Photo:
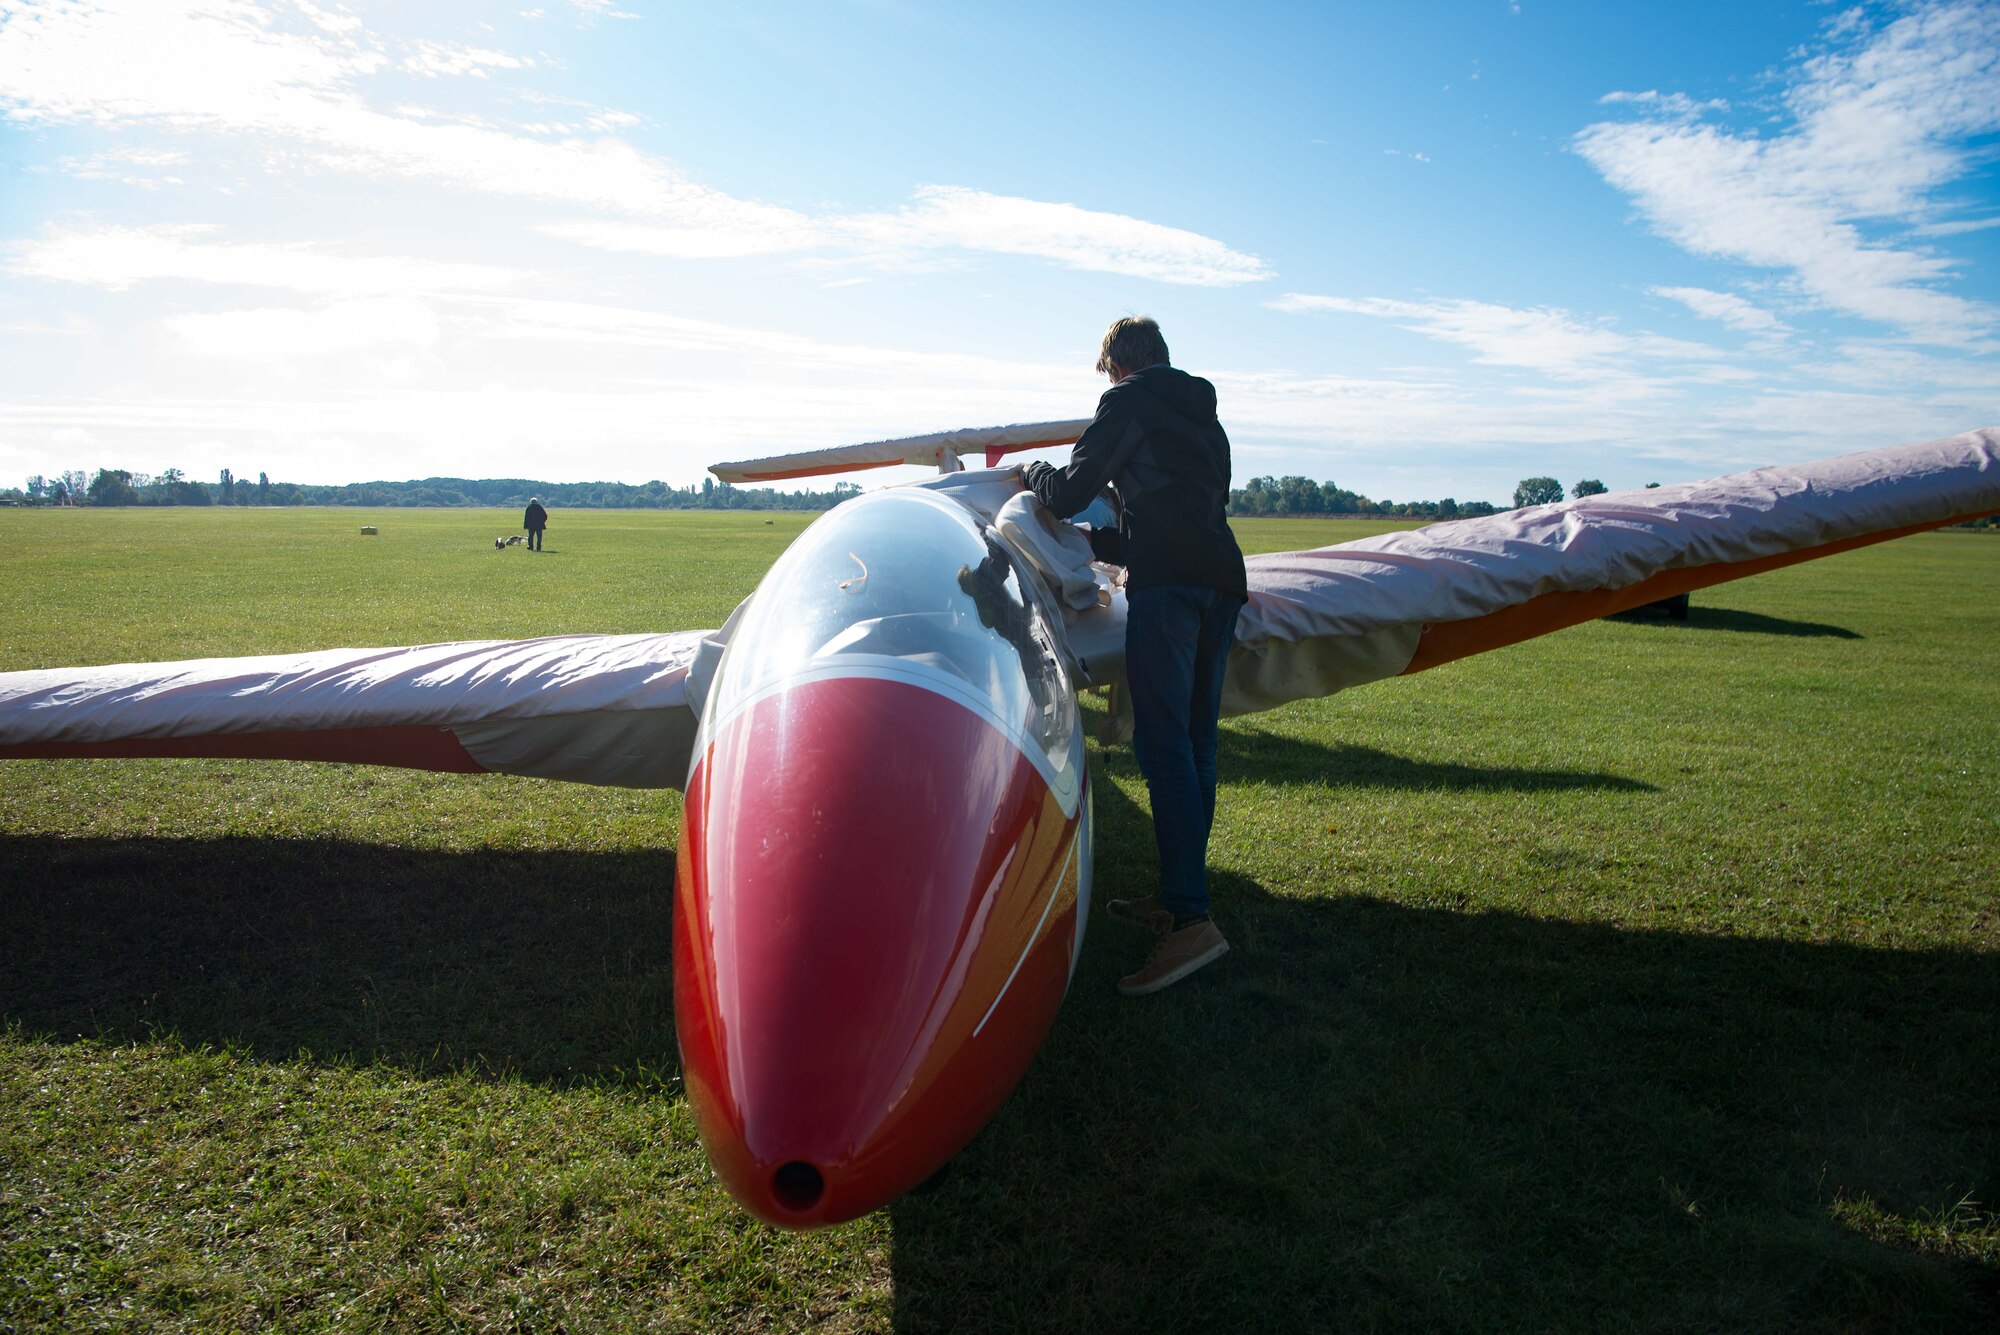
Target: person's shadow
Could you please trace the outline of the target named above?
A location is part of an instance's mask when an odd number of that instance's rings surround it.
[[[2000,1317],[1990,1201],[2000,1177],[2000,961],[1986,955],[1739,939],[1413,906],[1348,892],[1310,901],[1273,895],[1251,877],[1219,877],[1215,908],[1233,951],[1207,970],[1150,999],[1120,999],[1112,983],[1142,958],[1149,938],[1098,913],[1061,1017],[1019,1091],[934,1191],[893,1205],[896,1327],[901,1330],[1975,1329]],[[1099,847],[1150,845],[1150,819],[1112,783],[1095,784]],[[1099,858],[1096,899],[1149,892],[1152,860]],[[1445,774],[1387,765],[1386,782],[1540,786],[1555,776]],[[1988,1238],[1949,1244],[1954,1228]]]

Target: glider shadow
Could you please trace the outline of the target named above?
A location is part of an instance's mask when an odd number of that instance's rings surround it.
[[[1975,1329],[2000,1314],[2000,1273],[1969,1244],[1956,1250],[1901,1233],[1900,1219],[1949,1219],[1970,1192],[1988,1229],[2000,1150],[1990,1093],[2000,1087],[2000,957],[1947,950],[1904,951],[1738,938],[1410,906],[1355,894],[1303,901],[1227,875],[1215,883],[1216,914],[1236,949],[1208,970],[1151,999],[1121,1000],[1112,983],[1143,956],[1147,938],[1098,914],[1061,1018],[1021,1088],[934,1191],[892,1205],[898,1329]],[[1147,818],[1111,784],[1098,785],[1100,848],[1151,847]],[[1149,891],[1151,859],[1100,857],[1099,899]]]
[[[0,836],[0,1018],[44,1038],[142,1041],[172,1032],[188,1043],[234,1047],[267,1059],[389,1064],[423,1074],[471,1069],[553,1085],[588,1083],[650,1088],[678,1074],[669,967],[673,848],[637,853],[426,852],[331,840],[38,839]]]
[[[1688,631],[1709,630],[1784,636],[1859,640],[1865,638],[1858,632],[1832,624],[1780,618],[1754,612],[1694,605],[1685,619],[1674,619],[1642,608],[1614,615],[1607,619],[1626,624],[1643,624]]]

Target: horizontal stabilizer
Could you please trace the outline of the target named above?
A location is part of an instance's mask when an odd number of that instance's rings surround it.
[[[1003,454],[1074,444],[1091,419],[958,429],[958,430],[863,443],[715,465],[708,470],[719,480],[734,484],[777,481],[896,465],[946,467],[947,458],[954,463],[960,456],[984,453],[986,466],[994,466]]]

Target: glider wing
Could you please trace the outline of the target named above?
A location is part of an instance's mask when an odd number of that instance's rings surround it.
[[[958,456],[984,452],[986,467],[992,467],[1007,453],[1074,444],[1091,419],[955,430],[714,465],[709,470],[720,480],[731,483],[766,482],[905,464],[942,466],[948,456],[955,464]]]
[[[402,648],[340,649],[300,654],[0,673],[0,758],[73,757],[234,757],[370,763],[450,772],[500,772],[638,788],[679,787],[685,778],[697,720],[687,676],[709,631],[665,634],[558,636],[519,641],[481,641]]]
[[[1948,438],[1672,486],[1605,494],[1374,537],[1326,548],[1248,558],[1250,600],[1241,616],[1225,694],[1225,712],[1245,713],[1444,663],[1713,584],[2000,511],[2000,429],[1986,429]]]

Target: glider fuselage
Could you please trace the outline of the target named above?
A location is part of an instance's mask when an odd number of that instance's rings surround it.
[[[1074,687],[1058,616],[1031,567],[969,509],[924,489],[897,489],[850,500],[818,522],[779,559],[743,611],[709,689],[688,781],[674,910],[676,1014],[687,1088],[710,1159],[736,1199],[760,1217],[792,1228],[837,1222],[879,1207],[931,1176],[990,1119],[1018,1081],[1052,1023],[1079,951],[1090,888],[1089,792]]]

